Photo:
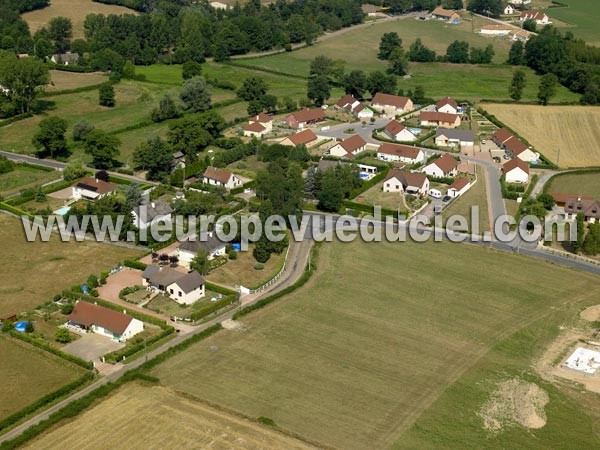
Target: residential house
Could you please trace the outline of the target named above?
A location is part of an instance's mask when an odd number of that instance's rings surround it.
[[[529,10],[527,11],[522,11],[519,19],[522,23],[527,20],[535,20],[537,25],[545,25],[550,23],[549,18],[544,12],[538,11]]]
[[[392,120],[384,127],[383,131],[389,138],[397,141],[412,142],[416,140],[417,138],[411,131],[402,124],[396,120]]]
[[[474,132],[471,130],[453,129],[439,128],[436,130],[435,141],[435,145],[443,147],[450,147],[454,148],[459,147],[472,147],[474,144]]]
[[[452,197],[458,197],[466,192],[470,188],[471,184],[470,180],[466,178],[456,178],[452,184],[448,188],[447,194]]]
[[[139,229],[144,229],[153,224],[163,223],[167,223],[171,221],[171,215],[173,210],[169,204],[161,198],[154,201],[144,203],[133,209],[132,213],[134,220],[134,225]]]
[[[377,92],[371,102],[371,106],[379,111],[384,115],[392,116],[411,111],[415,108],[412,101],[410,98]]]
[[[427,195],[429,188],[429,180],[424,174],[392,169],[393,170],[389,170],[383,184],[383,192],[399,192],[414,195],[428,196]]]
[[[72,197],[76,200],[84,199],[89,200],[96,200],[111,194],[116,191],[117,187],[115,183],[105,181],[95,177],[86,177],[79,180],[79,181],[72,185]]]
[[[459,106],[456,101],[448,97],[445,97],[437,102],[435,106],[437,112],[443,113],[454,114],[458,114]]]
[[[510,32],[509,36],[513,41],[517,41],[526,42],[535,34],[531,32],[526,30],[518,29],[514,29]]]
[[[209,166],[205,171],[203,175],[203,183],[208,185],[215,186],[223,187],[228,190],[243,186],[242,180],[236,175],[232,172],[228,170]]]
[[[432,126],[450,128],[455,128],[461,125],[461,121],[460,116],[456,114],[452,114],[440,112],[426,111],[422,111],[420,114],[420,122],[421,126]]]
[[[518,157],[520,159],[526,162],[530,162],[537,161],[539,157],[537,153],[530,149],[530,147],[517,138],[513,133],[503,127],[502,129],[497,130],[492,136],[492,141],[502,149],[512,158]]]
[[[173,157],[169,165],[170,169],[170,170],[174,170],[176,168],[180,166],[185,165],[185,156],[183,152],[179,151],[178,151],[173,154]]]
[[[150,289],[156,290],[167,295],[176,302],[183,305],[189,305],[194,303],[205,296],[205,280],[197,271],[193,271],[186,273],[167,267],[161,267],[154,265],[149,265],[142,273],[142,285]]]
[[[271,132],[273,127],[273,118],[270,116],[266,114],[261,112],[260,114],[250,117],[248,121],[248,124],[256,123],[260,123],[267,131],[267,132]]]
[[[362,104],[358,104],[352,111],[357,117],[358,119],[362,120],[371,119],[374,115],[374,114],[373,110]]]
[[[529,165],[525,162],[518,158],[514,158],[503,164],[502,171],[505,177],[505,181],[508,183],[529,183]]]
[[[529,5],[531,2],[531,0],[508,0],[508,3],[512,4],[510,5],[522,6]]]
[[[210,2],[210,6],[216,9],[220,9],[224,10],[229,8],[229,5],[216,1],[212,1],[214,2]]]
[[[436,19],[445,21],[449,23],[456,24],[460,23],[460,16],[457,11],[451,10],[447,10],[440,6],[439,6],[431,12],[431,16]]]
[[[503,14],[506,15],[511,15],[515,13],[515,7],[509,3],[507,3],[502,5],[503,9]]]
[[[401,162],[407,164],[415,164],[423,162],[425,159],[425,155],[421,148],[398,144],[384,143],[378,148],[377,157],[379,160],[391,162]]]
[[[268,132],[265,126],[258,122],[252,122],[243,126],[242,131],[243,129],[243,135],[247,137],[252,137],[261,138]]]
[[[564,207],[565,213],[565,218],[569,220],[574,220],[579,213],[583,214],[585,222],[594,223],[600,220],[600,202],[594,199],[584,198],[581,196],[571,196],[566,199]]]
[[[202,233],[198,236],[183,243],[179,247],[177,251],[177,255],[179,259],[179,263],[187,267],[200,251],[206,252],[208,260],[212,260],[218,257],[226,255],[226,247],[227,243],[222,241],[212,232]]]
[[[374,114],[372,110],[364,105],[354,98],[351,94],[348,94],[343,97],[337,102],[333,105],[334,109],[343,110],[347,112],[352,113],[360,119],[370,119]]]
[[[361,7],[363,14],[365,14],[369,17],[386,17],[386,14],[382,13],[383,12],[378,11],[378,7],[372,4],[363,4]]]
[[[484,35],[499,36],[509,36],[512,31],[516,31],[516,28],[507,25],[497,24],[486,25],[482,26],[480,30],[480,34]]]
[[[280,141],[280,145],[291,146],[298,147],[296,146],[304,145],[308,146],[308,145],[316,142],[318,138],[312,130],[307,129],[284,138]]]
[[[593,200],[593,197],[579,194],[575,195],[572,194],[554,193],[555,192],[549,194],[554,198],[557,207],[564,207],[567,202],[567,201],[572,200],[575,196],[575,198],[579,198],[585,200]]]
[[[111,338],[120,342],[124,342],[144,330],[144,326],[143,322],[127,314],[84,301],[77,301],[68,319],[68,324],[89,331]]]
[[[457,175],[458,171],[459,161],[452,156],[450,153],[445,153],[422,168],[422,172],[434,178],[444,178],[453,177]]]
[[[310,109],[306,108],[288,115],[286,119],[286,124],[290,127],[297,129],[305,128],[306,127],[320,122],[325,120],[326,118],[324,111],[320,108]]]
[[[344,158],[351,158],[355,155],[365,150],[367,142],[359,135],[357,134],[335,144],[329,151],[330,155],[339,157]]]
[[[55,64],[61,64],[66,66],[69,65],[77,65],[79,59],[79,55],[80,54],[76,53],[67,52],[62,54],[55,54],[50,57],[51,61]]]

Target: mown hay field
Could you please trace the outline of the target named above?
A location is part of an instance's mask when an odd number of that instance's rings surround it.
[[[549,106],[525,105],[493,104],[483,104],[483,108],[520,134],[541,153],[562,168],[600,166],[600,161],[600,107],[568,106]]]
[[[99,84],[108,81],[108,77],[104,74],[98,72],[90,73],[86,73],[70,72],[58,70],[50,70],[51,80],[51,84],[45,88],[46,92],[51,92],[75,89]]]
[[[531,367],[531,360],[558,331],[558,325],[584,307],[597,301],[600,290],[597,277],[572,271],[537,260],[465,244],[433,243],[425,244],[357,243],[324,245],[316,263],[319,269],[306,286],[263,310],[241,318],[242,330],[225,330],[185,350],[154,369],[151,373],[167,386],[253,418],[269,417],[279,426],[320,445],[348,449],[385,448],[550,448],[567,442],[573,449],[600,445],[591,427],[592,419],[553,386],[543,386],[549,393],[548,426],[533,433],[515,426],[495,435],[485,430],[478,411],[505,377],[525,376],[540,383]]]
[[[308,444],[253,421],[213,408],[160,386],[149,386],[135,383],[124,386],[112,395],[64,426],[53,430],[30,443],[26,448],[33,449],[73,448],[82,449],[108,448],[113,449],[125,449],[208,448],[216,450],[233,449],[279,449],[302,450],[316,448]]]
[[[552,178],[549,186],[546,191],[550,192],[577,195],[577,194],[590,196],[597,199],[600,199],[600,172],[595,171],[588,173],[570,174],[568,173]]]

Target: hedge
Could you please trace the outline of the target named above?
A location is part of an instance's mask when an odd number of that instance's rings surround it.
[[[10,205],[5,202],[0,202],[0,210],[2,210],[15,214],[19,216],[26,216],[33,221],[34,217],[34,216],[18,208],[14,207]]]
[[[59,95],[72,94],[96,90],[100,88],[105,82],[102,83],[86,86],[71,89],[67,89],[55,91],[42,92],[39,96],[41,98]]]
[[[385,179],[389,170],[389,167],[380,172],[372,178],[362,184],[359,188],[355,189],[350,193],[349,198],[354,198],[358,196],[369,189]]]
[[[343,201],[343,206],[348,209],[358,210],[359,211],[368,213],[372,215],[374,214],[374,206],[348,200]],[[382,208],[381,211],[382,216],[385,217],[390,216],[396,218],[398,215],[398,211],[385,208]],[[408,211],[400,211],[400,216],[408,217],[409,215]]]
[[[239,194],[244,192],[245,189],[253,188],[256,183],[255,180],[252,180],[240,187],[236,188],[230,190],[230,194],[233,195]]]
[[[225,295],[237,295],[238,292],[222,286],[213,283],[206,280],[205,285],[206,289],[215,292]]]
[[[6,126],[11,124],[17,121],[28,118],[33,117],[33,113],[29,112],[27,113],[17,115],[1,120],[0,121],[0,127]]]
[[[238,296],[236,292],[236,295],[230,295],[223,298],[215,302],[210,302],[205,305],[201,308],[197,310],[190,314],[189,318],[193,321],[197,321],[217,311],[238,301]]]
[[[135,260],[125,260],[122,264],[126,267],[128,267],[133,269],[142,270],[142,271],[146,269],[148,265],[139,261]]]
[[[119,362],[143,350],[147,347],[173,334],[175,330],[174,327],[168,327],[158,334],[148,339],[144,342],[139,343],[128,347],[125,347],[119,350],[109,353],[105,355],[105,359],[107,362],[114,363]]]

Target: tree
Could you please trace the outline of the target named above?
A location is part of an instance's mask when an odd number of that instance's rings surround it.
[[[343,86],[346,94],[350,94],[358,99],[362,99],[367,85],[367,77],[364,71],[360,70],[353,70],[347,74],[344,78]]]
[[[397,89],[397,83],[396,76],[392,74],[386,74],[380,71],[376,71],[370,73],[367,80],[367,90],[373,95],[379,92],[390,94],[395,94]]]
[[[28,333],[33,333],[35,330],[33,323],[30,321],[29,320],[26,324],[25,328],[25,332]]]
[[[92,156],[93,160],[92,164],[99,169],[109,169],[113,167],[115,158],[119,153],[120,139],[101,130],[95,130],[88,134],[84,145],[84,149],[86,153]]]
[[[594,256],[600,253],[600,221],[595,223],[590,223],[588,226],[588,232],[584,240],[583,246],[583,250],[586,254]]]
[[[115,91],[113,85],[110,83],[103,83],[99,89],[99,104],[102,106],[111,107],[115,107]]]
[[[182,76],[184,80],[188,80],[194,77],[200,76],[202,72],[202,66],[198,62],[190,60],[185,62],[182,66]]]
[[[555,204],[555,200],[554,200],[553,196],[547,193],[542,193],[537,196],[536,200],[542,204],[545,208],[547,210],[552,210]]]
[[[404,51],[400,47],[396,47],[389,56],[389,63],[388,72],[399,76],[403,76],[407,74],[408,68],[408,58]]]
[[[308,82],[307,97],[311,100],[318,105],[322,105],[326,99],[330,97],[330,84],[329,80],[326,76],[322,75],[318,75],[310,78]]]
[[[70,160],[67,164],[63,170],[63,179],[66,181],[73,181],[79,179],[85,175],[86,171],[81,160],[76,159],[74,160]]]
[[[402,46],[402,41],[396,32],[389,32],[383,34],[381,38],[379,47],[378,58],[384,60],[388,60],[391,55],[393,50]]]
[[[524,44],[520,41],[515,41],[512,45],[510,49],[507,64],[514,65],[522,65],[525,63],[524,54]]]
[[[132,184],[125,186],[125,198],[128,210],[132,210],[138,206],[142,204],[143,199],[142,197],[142,193],[139,187],[136,183],[132,183]]]
[[[576,217],[575,223],[576,229],[576,237],[571,243],[575,254],[578,254],[582,247],[584,241],[585,233],[585,229],[584,216],[582,213],[578,213]]]
[[[267,91],[267,87],[263,79],[258,77],[250,77],[246,78],[237,92],[238,97],[245,101],[258,100],[264,96]]]
[[[60,343],[68,343],[72,341],[72,338],[69,332],[66,328],[59,328],[55,333],[55,341],[59,342]]]
[[[93,131],[95,127],[85,119],[82,119],[73,126],[72,135],[74,141],[84,141],[89,133]]]
[[[173,98],[167,94],[160,101],[158,107],[153,110],[151,114],[151,119],[155,122],[159,122],[170,119],[175,118],[180,116],[181,114],[177,105]]]
[[[32,139],[33,144],[40,152],[44,156],[49,156],[52,158],[56,155],[66,152],[67,148],[67,143],[65,138],[65,134],[67,129],[67,121],[57,116],[52,116],[44,119],[39,123],[39,129]]]
[[[43,61],[44,61],[52,55],[54,51],[54,47],[48,40],[43,38],[40,38],[35,41],[35,55]]]
[[[495,52],[493,47],[490,43],[485,49],[471,47],[469,61],[472,64],[489,64],[492,62]]]
[[[60,16],[51,19],[48,24],[49,37],[54,41],[55,46],[60,54],[69,48],[69,41],[72,36],[72,21],[68,18]]]
[[[193,259],[190,264],[190,268],[198,272],[202,275],[207,275],[210,270],[210,262],[208,259],[208,254],[206,250],[200,249],[196,255]]]
[[[133,160],[137,169],[147,170],[146,178],[149,180],[162,181],[166,180],[169,173],[170,165],[173,158],[173,149],[164,141],[159,137],[154,137],[139,145],[134,152]]]
[[[174,152],[182,152],[186,157],[186,163],[189,164],[197,160],[197,154],[205,149],[213,140],[213,135],[208,131],[196,120],[189,118],[182,118],[169,125],[169,130],[167,134],[168,141],[171,145]]]
[[[467,9],[472,12],[490,17],[498,17],[502,14],[503,10],[502,5],[502,0],[470,0],[468,4]]]
[[[260,100],[252,100],[248,103],[247,112],[249,116],[254,116],[262,112],[263,108],[262,104]]]
[[[541,77],[540,84],[537,97],[542,105],[547,105],[549,101],[556,93],[556,86],[558,82],[558,79],[556,75],[552,73],[547,73]]]
[[[41,186],[40,185],[36,191],[35,196],[34,198],[36,202],[41,203],[46,201],[46,195],[43,190]]]
[[[269,94],[265,94],[267,95],[263,95],[261,99],[259,100],[261,104],[263,109],[267,112],[274,112],[277,108],[278,101],[277,96]]]
[[[207,111],[211,106],[211,89],[203,78],[199,77],[194,77],[184,82],[182,89],[180,93],[180,98],[186,111],[194,112]]]
[[[514,72],[512,81],[509,87],[509,91],[510,97],[514,100],[518,102],[522,97],[523,90],[526,84],[526,79],[525,72],[521,70],[518,70]]]
[[[0,57],[0,85],[2,85],[5,91],[5,95],[14,103],[19,113],[25,113],[29,112],[36,95],[42,88],[50,82],[50,77],[48,69],[40,59],[33,57],[17,59],[12,55]]]
[[[318,208],[323,211],[333,212],[337,212],[342,205],[344,198],[344,192],[341,180],[338,177],[336,171],[332,170],[327,170],[322,178],[321,184],[321,188],[317,195],[318,201]]]
[[[469,46],[468,42],[455,40],[454,42],[449,45],[447,49],[446,56],[448,62],[455,63],[469,63]]]
[[[436,52],[426,47],[422,42],[420,38],[417,38],[413,44],[411,44],[408,54],[409,61],[420,62],[432,62],[436,60]]]
[[[535,33],[536,31],[537,33],[537,24],[536,20],[532,19],[527,19],[522,23],[522,28],[527,31]]]
[[[412,99],[416,104],[422,104],[426,101],[424,88],[420,85],[417,85],[414,90],[413,94]]]

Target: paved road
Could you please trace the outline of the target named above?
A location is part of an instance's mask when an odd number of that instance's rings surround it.
[[[364,126],[359,122],[345,123],[337,125],[331,126],[326,130],[319,130],[321,129],[314,130],[317,135],[343,140],[348,138],[355,134],[359,135],[368,143],[380,145],[383,142],[373,139],[372,134],[375,129],[385,126],[391,119],[387,118],[381,119],[381,118],[372,123],[368,123]],[[347,130],[355,130],[351,133],[346,133]]]

